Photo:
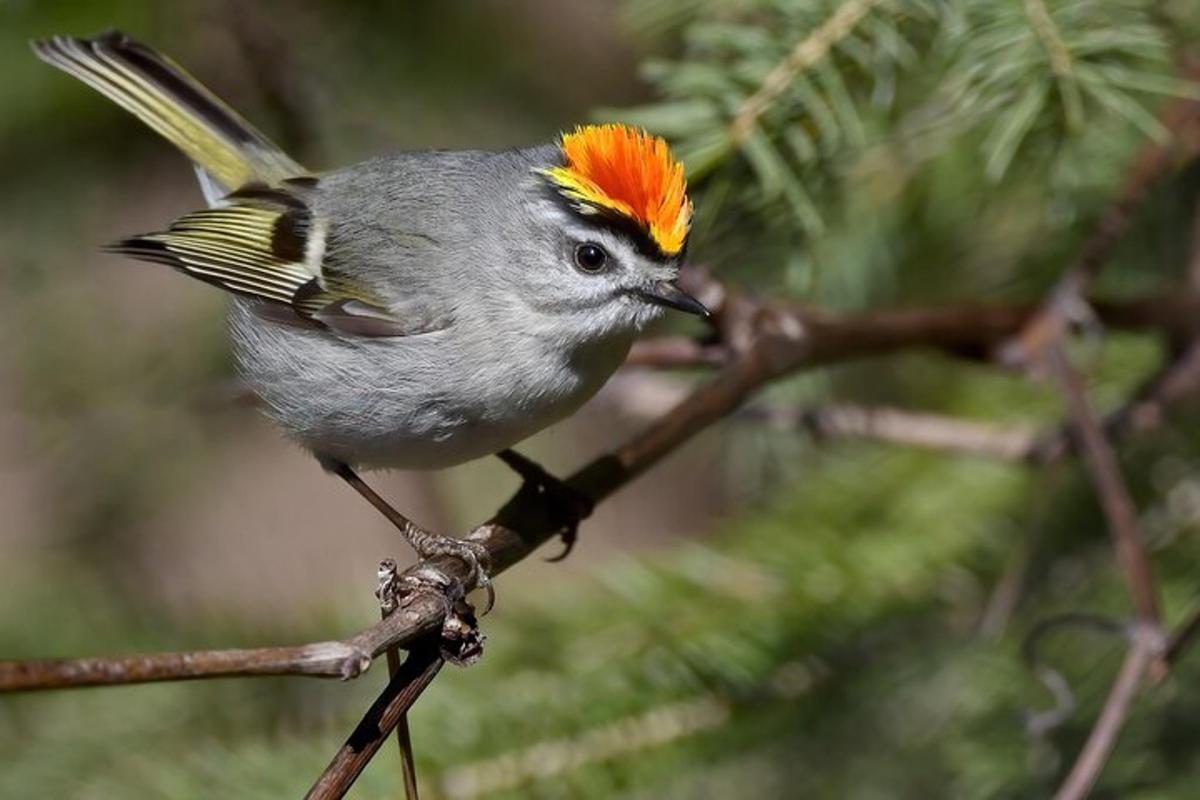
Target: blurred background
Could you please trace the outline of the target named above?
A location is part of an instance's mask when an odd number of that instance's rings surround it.
[[[305,163],[327,168],[398,148],[502,148],[542,141],[581,121],[627,119],[670,137],[687,161],[698,207],[691,257],[725,280],[840,311],[964,301],[1035,302],[1072,258],[1141,148],[1170,134],[1158,120],[1166,105],[1200,97],[1197,85],[1181,79],[1200,39],[1200,4],[1127,0],[674,0],[465,2],[45,2],[0,0],[0,658],[49,657],[292,643],[345,636],[373,622],[376,563],[410,555],[384,521],[237,398],[220,293],[161,268],[100,254],[102,243],[159,227],[203,202],[186,162],[155,135],[89,89],[33,59],[28,38],[119,28],[172,55]],[[445,670],[412,714],[420,775],[430,797],[1021,797],[1049,795],[1079,750],[1120,661],[1125,641],[1088,629],[1065,628],[1043,643],[1041,658],[1064,674],[1079,707],[1052,731],[1032,732],[1029,719],[1056,701],[1022,661],[1021,644],[1039,621],[1074,610],[1127,618],[1129,603],[1090,484],[1074,462],[1043,469],[862,441],[826,440],[741,419],[713,428],[601,507],[566,563],[530,558],[500,579],[486,657],[470,670]],[[0,697],[0,797],[281,797],[302,795],[379,690],[380,667],[355,683],[246,679]],[[767,401],[797,410],[837,403],[877,404],[988,421],[1051,425],[1063,415],[1053,385],[937,354],[913,353],[806,373],[771,389]],[[1200,606],[1200,405],[1182,403],[1166,424],[1122,447],[1123,467],[1138,500],[1170,622]],[[1103,777],[1099,797],[1193,797],[1200,777],[1200,657],[1142,697]],[[1104,298],[1142,297],[1186,282],[1199,174],[1185,163],[1146,203],[1097,289]],[[518,484],[497,460],[432,474],[376,474],[374,484],[402,510],[432,529],[457,533],[486,518]],[[682,391],[702,374],[623,375],[580,415],[522,447],[559,474],[585,463],[648,421],[630,394]],[[1098,407],[1111,410],[1162,363],[1170,347],[1154,335],[1113,334],[1079,348]],[[747,98],[800,42],[811,59],[739,144],[729,126]],[[351,796],[399,797],[398,758],[387,745]]]

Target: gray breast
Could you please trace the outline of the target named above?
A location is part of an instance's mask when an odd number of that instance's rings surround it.
[[[562,360],[563,354],[542,351],[540,342],[513,333],[505,343],[489,330],[487,342],[470,326],[454,327],[422,335],[384,339],[347,339],[324,331],[293,328],[259,318],[248,301],[236,300],[230,318],[235,351],[246,382],[264,402],[268,414],[294,439],[313,452],[363,466],[429,469],[449,466],[491,454],[514,444],[573,412],[598,389],[623,359],[631,340],[623,337],[599,343],[583,359]]]

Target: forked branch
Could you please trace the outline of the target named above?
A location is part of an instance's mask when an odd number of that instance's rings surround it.
[[[669,411],[617,449],[597,459],[566,480],[597,501],[605,499],[696,434],[732,412],[769,382],[805,369],[916,348],[934,349],[968,357],[981,357],[1018,330],[1035,310],[1033,306],[964,306],[883,311],[843,317],[831,316],[808,308],[769,303],[725,287],[699,271],[687,277],[689,290],[704,297],[712,306],[721,341],[696,358],[696,365],[712,366],[715,349],[722,351],[721,368]],[[357,676],[390,647],[403,647],[440,629],[447,607],[443,597],[425,596],[413,599],[404,610],[347,639],[293,646],[151,654],[111,658],[0,661],[0,691],[59,688],[235,676],[292,675],[347,679]],[[492,519],[468,535],[488,549],[494,575],[515,564],[556,534],[561,522],[537,492],[525,489],[515,494]],[[1200,302],[1183,292],[1119,304],[1096,304],[1097,313],[1109,328],[1157,331],[1173,336],[1185,334],[1200,315]],[[471,589],[471,579],[462,561],[444,556],[432,564]],[[408,569],[407,578],[419,573],[416,567]],[[681,365],[672,355],[670,366]]]

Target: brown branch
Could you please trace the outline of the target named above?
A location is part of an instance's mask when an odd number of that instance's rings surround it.
[[[1033,306],[1003,306],[976,304],[963,304],[952,306],[880,311],[845,317],[827,317],[807,309],[796,309],[796,316],[806,324],[809,348],[806,359],[811,363],[829,363],[885,354],[914,347],[936,348],[955,354],[986,360],[997,346],[1019,331],[1038,310]],[[1099,321],[1107,328],[1125,330],[1155,330],[1174,335],[1186,335],[1195,328],[1200,301],[1176,292],[1122,303],[1095,302],[1091,306]]]
[[[882,355],[917,347],[937,349],[956,355],[985,360],[1039,311],[1035,305],[996,305],[965,303],[956,305],[873,311],[853,315],[835,316],[807,306],[769,306],[801,334],[790,348],[797,367],[822,365]],[[738,307],[735,320],[727,324],[718,318],[722,342],[738,341],[737,346],[708,344],[675,337],[641,342],[630,352],[629,366],[674,367],[722,366],[748,346],[756,324],[753,314],[768,305],[745,294],[735,294]],[[1090,305],[1100,323],[1111,329],[1131,331],[1155,330],[1174,337],[1186,337],[1196,330],[1200,312],[1200,300],[1185,293],[1175,292],[1122,302],[1093,301]]]
[[[1091,408],[1082,378],[1070,363],[1060,346],[1047,351],[1049,365],[1061,386],[1068,403],[1073,424],[1078,432],[1084,459],[1090,473],[1107,520],[1119,563],[1123,569],[1139,620],[1146,625],[1158,626],[1161,620],[1156,586],[1140,533],[1136,508],[1121,476],[1116,457]]]
[[[806,432],[817,439],[865,439],[955,453],[1012,461],[1031,460],[1041,439],[1034,425],[1017,423],[1003,424],[961,419],[951,416],[911,411],[893,407],[844,404],[813,407],[757,402],[743,406],[730,418],[736,421],[763,424],[777,430]],[[641,371],[619,374],[604,390],[603,401],[619,413],[639,419],[654,419],[667,411],[689,394],[686,383],[652,372]]]
[[[1139,387],[1122,407],[1108,415],[1103,422],[1103,429],[1108,438],[1114,441],[1154,429],[1163,423],[1170,407],[1200,393],[1200,340],[1194,340]],[[1040,464],[1055,463],[1074,450],[1076,434],[1069,422],[1041,436],[1030,455],[1030,460]]]
[[[1162,632],[1156,627],[1138,626],[1134,633],[1133,640],[1098,718],[1072,769],[1055,795],[1055,800],[1080,800],[1087,796],[1100,774],[1114,746],[1145,673],[1152,662],[1159,658],[1162,652]]]
[[[1082,378],[1070,363],[1060,344],[1053,344],[1044,352],[1048,365],[1060,383],[1079,437],[1084,459],[1092,476],[1138,616],[1133,642],[1096,723],[1068,776],[1055,796],[1057,800],[1078,800],[1089,793],[1107,761],[1146,671],[1154,664],[1159,674],[1165,674],[1164,645],[1157,589],[1139,531],[1136,509],[1121,476],[1115,455],[1090,406]]]
[[[763,407],[755,409],[767,423],[777,427],[806,430],[818,438],[841,437],[869,439],[889,443],[1005,460],[1025,460],[1038,442],[1033,426],[1014,424],[1007,425],[967,420],[942,415],[922,413],[887,407],[867,407],[841,405],[811,409],[794,409],[783,407]]]
[[[0,692],[138,683],[222,677],[266,675],[288,675],[346,679],[356,677],[368,668],[372,660],[393,646],[438,631],[445,612],[446,600],[441,595],[430,592],[411,596],[400,611],[348,639],[292,646],[147,654],[110,658],[95,658],[0,661]]]
[[[1122,191],[1103,216],[1074,264],[1061,278],[1045,306],[1000,353],[1007,361],[1032,365],[1046,364],[1056,376],[1068,403],[1081,448],[1098,493],[1139,620],[1132,643],[1100,715],[1067,778],[1055,796],[1057,800],[1076,800],[1087,796],[1105,765],[1147,669],[1158,680],[1166,675],[1170,658],[1187,638],[1190,625],[1186,625],[1168,646],[1163,637],[1157,589],[1139,532],[1136,509],[1121,476],[1116,457],[1089,404],[1083,380],[1068,361],[1063,342],[1067,326],[1111,250],[1130,225],[1134,212],[1147,196],[1150,188],[1172,170],[1175,144],[1185,144],[1189,158],[1196,157],[1196,124],[1200,116],[1200,103],[1180,99],[1169,110],[1167,127],[1174,134],[1171,144],[1149,144],[1131,169]],[[1165,399],[1196,385],[1197,360],[1195,327],[1188,334],[1189,348],[1146,387],[1145,403],[1130,403],[1124,421],[1131,425],[1158,422]],[[1198,249],[1193,241],[1191,276],[1194,285]]]
[[[778,430],[805,431],[819,439],[863,439],[1045,467],[1077,453],[1078,434],[1070,420],[1041,431],[1031,422],[988,422],[884,406],[837,405],[806,407],[758,402],[740,408],[732,419],[768,425]],[[1104,418],[1101,425],[1109,439],[1114,441],[1151,430],[1163,423],[1171,406],[1200,394],[1200,341],[1189,345],[1142,384],[1125,404]],[[620,413],[636,419],[653,420],[679,402],[688,394],[688,384],[648,370],[631,370],[618,375],[605,389],[601,401]]]
[[[923,346],[974,356],[1018,329],[1031,310],[1005,307],[963,307],[881,312],[837,318],[806,309],[757,302],[741,294],[729,297],[717,322],[731,357],[714,376],[623,446],[589,464],[567,480],[572,487],[600,502],[700,431],[733,411],[765,384],[803,368]],[[399,611],[350,639],[293,647],[160,654],[112,659],[0,662],[0,690],[64,687],[237,675],[288,674],[351,678],[368,668],[372,659],[392,647],[410,647],[442,628],[448,609],[444,596],[418,593]],[[311,797],[338,797],[350,785],[440,666],[440,657],[410,655],[411,670],[401,669],[314,788]],[[1134,523],[1120,517],[1131,513],[1112,486],[1115,463],[1078,384],[1066,386],[1087,455],[1106,505],[1141,617],[1157,622],[1157,603]],[[489,551],[493,575],[520,561],[559,530],[561,522],[533,487],[524,487],[492,519],[469,534]],[[1175,295],[1097,309],[1109,326],[1189,331],[1197,301]],[[1090,766],[1097,752],[1106,755],[1124,714],[1124,684],[1119,681],[1115,711],[1105,714],[1084,755]],[[417,580],[431,565],[469,591],[474,577],[461,560],[444,557],[410,569],[400,578]]]
[[[762,386],[782,376],[806,368],[924,346],[961,354],[981,354],[1019,329],[1032,307],[970,306],[883,311],[842,317],[825,315],[811,309],[768,304],[712,284],[706,290],[726,292],[727,298],[716,304],[722,315],[718,322],[737,345],[730,348],[731,360],[671,411],[620,448],[586,466],[568,480],[576,488],[601,501],[698,432],[733,411]],[[125,657],[0,662],[0,691],[87,686],[245,675],[300,675],[347,678],[356,676],[390,646],[406,647],[421,636],[438,630],[446,610],[443,598],[428,596],[416,600],[403,611],[348,639],[297,646],[155,654]],[[492,520],[469,534],[489,550],[495,574],[520,561],[559,530],[559,521],[536,492],[523,490],[512,497]],[[1108,327],[1187,332],[1200,313],[1200,302],[1184,292],[1118,304],[1096,304],[1096,310]],[[434,563],[450,576],[470,586],[464,563],[446,556]]]
[[[310,800],[326,800],[343,797],[385,740],[444,664],[436,636],[424,639],[411,649],[407,658],[389,682],[384,691],[373,704],[306,796]]]
[[[1163,115],[1163,127],[1172,134],[1167,141],[1152,141],[1147,143],[1128,171],[1121,190],[1101,215],[1076,259],[1062,275],[1043,306],[1029,320],[1014,339],[999,350],[1000,358],[1008,363],[1030,365],[1039,364],[1049,348],[1059,343],[1073,320],[1083,308],[1083,301],[1101,267],[1111,256],[1117,243],[1129,229],[1136,212],[1159,182],[1178,171],[1182,160],[1195,158],[1200,144],[1196,131],[1200,118],[1200,103],[1190,99],[1180,99],[1171,104]]]

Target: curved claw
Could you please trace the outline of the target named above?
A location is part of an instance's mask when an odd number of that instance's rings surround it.
[[[521,476],[525,484],[524,489],[531,489],[549,505],[549,511],[563,527],[562,540],[565,548],[558,555],[545,559],[549,564],[562,561],[571,553],[578,537],[579,523],[591,515],[595,507],[595,500],[584,492],[552,475],[535,462],[512,449],[506,449],[496,454],[503,462]]]
[[[562,551],[557,555],[544,559],[548,563],[556,563],[565,560],[571,553],[578,539],[578,525],[576,524],[564,530],[561,536],[561,540],[564,546]]]
[[[490,555],[484,547],[474,542],[464,541],[463,555],[473,569],[476,587],[486,591],[487,600],[485,608],[480,612],[480,616],[486,615],[494,608],[496,596],[494,586],[488,573],[488,567],[490,567]]]
[[[496,596],[493,584],[490,581],[484,585],[487,600],[486,604],[480,613],[481,618],[491,612],[495,605],[495,598]]]

